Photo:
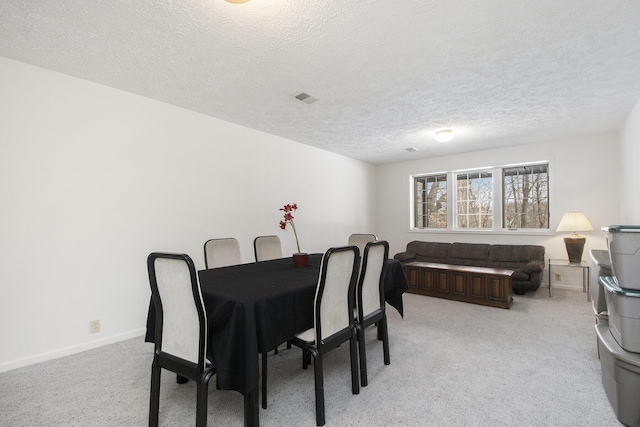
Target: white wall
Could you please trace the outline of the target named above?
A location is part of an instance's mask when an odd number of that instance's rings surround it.
[[[539,160],[553,160],[552,229],[565,211],[583,210],[596,230],[587,233],[586,255],[591,248],[606,248],[601,225],[640,223],[640,201],[636,171],[640,153],[640,102],[622,127],[619,146],[616,133],[379,166],[374,166],[138,96],[0,57],[0,327],[0,372],[142,334],[149,297],[145,263],[147,253],[156,250],[189,252],[198,268],[203,268],[202,245],[207,238],[233,236],[240,240],[244,261],[253,261],[252,240],[258,234],[279,234],[287,254],[295,251],[293,234],[278,228],[281,204],[296,202],[301,207],[295,219],[303,251],[320,252],[331,246],[343,244],[351,232],[373,232],[390,242],[392,254],[403,250],[408,241],[417,240],[544,244],[548,257],[565,258],[563,235],[534,236],[409,233],[409,178],[410,174]],[[89,335],[89,320],[101,319],[103,332]]]
[[[543,235],[524,235],[409,232],[410,175],[415,174],[489,166],[494,166],[542,160],[551,160],[551,227],[554,231],[563,214],[569,211],[583,211],[593,226],[595,231],[579,233],[587,237],[583,259],[589,260],[589,249],[606,249],[605,235],[599,227],[619,223],[618,200],[618,151],[617,134],[611,133],[558,141],[549,141],[521,146],[475,152],[429,159],[385,165],[378,168],[378,236],[390,240],[390,252],[394,254],[405,250],[407,243],[412,240],[515,244],[540,244],[546,247],[546,258],[567,259],[563,233]]]
[[[627,118],[621,130],[619,159],[620,189],[620,223],[630,225],[640,225],[640,174],[639,170],[640,162],[640,100],[635,106]]]
[[[351,232],[372,232],[374,224],[374,166],[148,99],[0,57],[0,199],[0,372],[142,334],[150,295],[145,259],[150,251],[188,252],[198,268],[204,268],[202,244],[209,238],[235,236],[240,242],[244,262],[253,261],[252,239],[259,234],[278,234],[282,238],[284,254],[296,251],[292,232],[279,230],[280,207],[286,203],[299,203],[296,223],[303,252],[322,252],[331,246],[345,244]],[[100,318],[103,332],[91,336],[88,322]]]

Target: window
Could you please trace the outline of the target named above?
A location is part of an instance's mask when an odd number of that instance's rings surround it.
[[[456,228],[468,228],[489,229],[493,229],[492,198],[493,191],[492,178],[491,172],[477,172],[475,173],[460,173],[456,174],[456,202],[457,206],[456,215]]]
[[[414,220],[417,228],[447,228],[447,176],[445,174],[419,177],[415,177],[415,182],[414,192],[416,199],[415,212],[415,216]]]
[[[549,189],[548,164],[516,167],[503,169],[503,228],[548,228],[549,224],[548,187]]]
[[[413,176],[413,214],[412,223],[413,229],[436,230],[475,230],[482,231],[549,230],[549,162],[504,166],[462,171],[441,172],[436,174]]]

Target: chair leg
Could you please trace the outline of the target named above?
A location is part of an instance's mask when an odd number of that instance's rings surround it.
[[[266,353],[262,353],[262,372],[261,376],[262,390],[262,407],[263,409],[267,409],[267,353],[265,352]]]
[[[389,337],[388,336],[388,325],[387,320],[386,315],[381,319],[380,324],[382,335],[383,344],[384,362],[385,366],[390,364]]]
[[[308,350],[304,349],[302,351],[303,363],[302,368],[306,370],[310,362],[311,357],[311,353]]]
[[[365,328],[358,324],[357,329],[359,348],[360,371],[361,381],[361,386],[365,388],[368,384],[366,358],[365,333]]]
[[[324,394],[323,373],[323,369],[322,356],[316,351],[313,352],[314,364],[315,387],[316,409],[316,416],[317,426],[321,426],[325,425],[325,415]]]
[[[149,427],[157,427],[159,419],[159,408],[160,386],[161,369],[155,362],[152,364],[151,383],[150,399],[149,420]]]
[[[356,328],[353,328],[351,332],[350,345],[351,370],[352,384],[352,394],[359,394],[360,388],[359,378],[358,371],[358,356],[357,345]]]
[[[213,373],[209,372],[210,373],[205,373],[203,377],[198,381],[197,388],[197,394],[196,417],[196,427],[207,427],[208,394],[208,384],[209,380]]]
[[[176,382],[179,384],[185,384],[188,382],[188,378],[180,375],[178,374],[176,374]]]

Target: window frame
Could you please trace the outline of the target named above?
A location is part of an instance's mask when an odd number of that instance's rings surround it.
[[[494,203],[495,195],[495,171],[492,167],[472,170],[456,171],[451,172],[450,177],[453,183],[453,190],[452,194],[448,193],[449,197],[456,197],[453,201],[454,205],[447,205],[453,207],[452,217],[454,218],[454,222],[451,223],[453,229],[460,230],[477,230],[482,231],[493,230],[495,226],[495,207]],[[467,175],[467,179],[469,179],[469,175],[478,175],[478,177],[473,177],[470,179],[479,179],[483,178],[482,175],[487,175],[491,180],[491,217],[492,227],[460,227],[458,224],[458,220],[461,215],[466,215],[468,219],[472,215],[468,212],[464,213],[459,213],[459,206],[462,201],[458,197],[460,186],[460,175]],[[468,202],[470,200],[465,198],[464,202]],[[478,215],[482,216],[480,212]]]
[[[502,222],[502,228],[505,229],[538,230],[543,229],[551,229],[550,204],[550,188],[551,184],[550,179],[550,170],[549,163],[541,163],[532,163],[524,165],[510,166],[504,166],[500,168],[502,173],[501,180],[501,185],[504,185],[507,176],[522,176],[531,175],[536,172],[524,174],[517,173],[508,175],[507,172],[519,169],[534,168],[543,166],[546,170],[546,199],[542,202],[546,202],[547,208],[547,219],[546,217],[547,228],[505,227],[506,219],[504,214],[499,216]],[[502,213],[504,213],[506,209],[506,205],[508,206],[506,190],[503,186],[501,190],[501,204]],[[540,202],[541,198],[532,198]],[[535,184],[535,180],[533,180],[529,183]],[[537,185],[532,185],[532,189],[537,187]],[[521,202],[524,202],[524,197]]]
[[[411,221],[412,226],[416,225],[419,215],[423,217],[422,221],[429,225],[429,215],[427,198],[423,199],[422,204],[425,205],[421,213],[415,211],[418,204],[416,190],[417,192],[418,183],[417,181],[421,178],[425,178],[429,177],[433,178],[433,183],[440,182],[445,182],[445,190],[447,194],[445,203],[448,208],[449,198],[449,176],[445,173],[435,173],[433,174],[427,174],[413,177],[411,181],[413,198],[412,207],[413,211]],[[446,224],[446,227],[415,227],[418,229],[433,229],[446,230],[450,224],[449,209],[447,209],[444,220]],[[427,193],[427,185],[428,180],[425,180],[422,192]],[[436,214],[435,212],[436,218],[441,215]],[[440,179],[444,177],[444,181]]]
[[[409,233],[432,234],[452,233],[461,234],[509,234],[532,235],[554,235],[552,228],[551,220],[553,209],[552,203],[554,186],[553,179],[555,175],[553,171],[553,159],[542,160],[483,167],[413,174],[409,176],[410,188]],[[503,204],[504,200],[503,183],[503,169],[538,165],[547,164],[548,194],[548,202],[549,228],[503,228]],[[456,222],[457,197],[456,178],[459,173],[477,173],[480,172],[490,172],[492,176],[493,189],[492,198],[493,228],[458,228]],[[415,178],[444,174],[447,176],[447,228],[417,228],[415,220],[416,197],[415,190]]]

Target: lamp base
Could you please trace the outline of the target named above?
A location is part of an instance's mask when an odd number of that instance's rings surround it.
[[[578,235],[571,235],[564,238],[564,240],[570,264],[571,263],[581,263],[586,238]]]

